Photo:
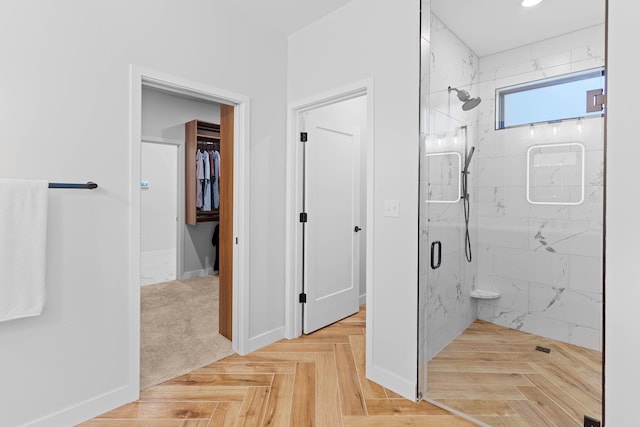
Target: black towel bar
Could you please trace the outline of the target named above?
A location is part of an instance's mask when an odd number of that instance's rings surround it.
[[[90,181],[85,184],[67,183],[49,183],[48,188],[53,188],[60,189],[58,188],[67,189],[94,189],[98,187],[99,186],[95,183]]]

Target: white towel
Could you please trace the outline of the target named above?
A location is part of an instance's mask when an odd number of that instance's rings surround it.
[[[41,314],[46,299],[45,288],[47,214],[48,196],[47,198],[48,181],[9,179],[0,179],[0,322],[20,318],[34,316]]]

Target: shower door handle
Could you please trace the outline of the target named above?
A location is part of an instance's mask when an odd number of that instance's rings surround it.
[[[441,263],[441,247],[442,245],[440,241],[433,241],[431,245],[431,267],[432,269],[436,269],[440,267]],[[436,260],[436,248],[437,250],[437,263]]]

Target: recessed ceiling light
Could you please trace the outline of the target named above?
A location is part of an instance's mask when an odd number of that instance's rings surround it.
[[[521,4],[524,7],[531,7],[536,5],[540,3],[543,0],[523,0]]]

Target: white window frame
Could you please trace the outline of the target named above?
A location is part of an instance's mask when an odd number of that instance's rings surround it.
[[[597,117],[601,117],[603,114],[586,114],[582,116],[574,117],[560,117],[545,121],[539,121],[505,126],[504,122],[505,110],[505,96],[513,93],[524,92],[541,88],[563,84],[604,75],[605,69],[604,67],[595,68],[548,78],[519,84],[496,89],[495,99],[496,105],[495,112],[495,129],[499,130],[522,126],[526,126],[537,123],[559,122],[559,121],[582,118]],[[585,106],[586,104],[586,96],[585,98]]]

